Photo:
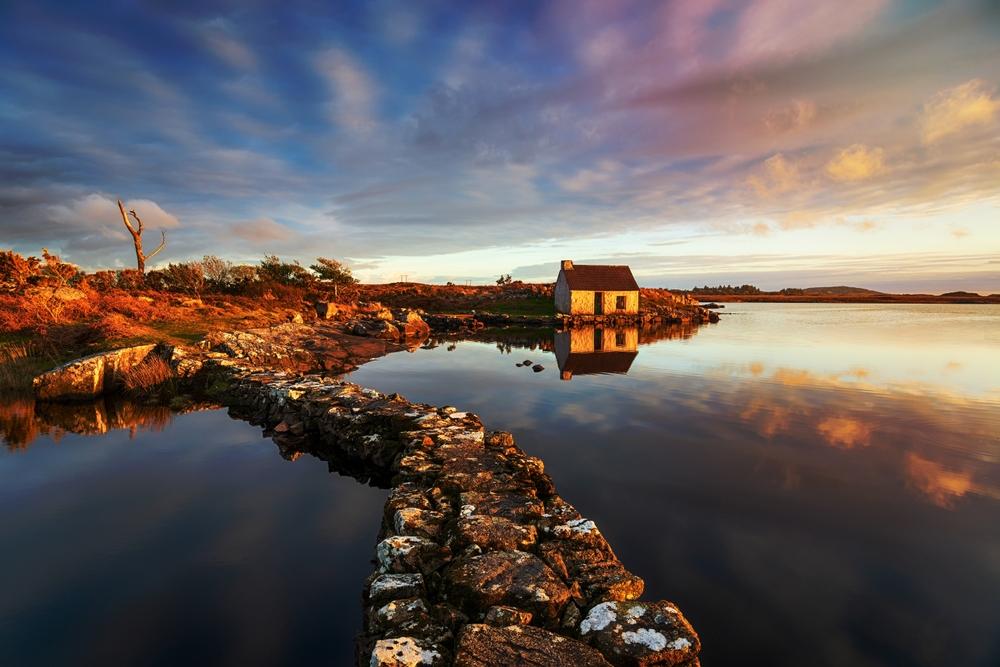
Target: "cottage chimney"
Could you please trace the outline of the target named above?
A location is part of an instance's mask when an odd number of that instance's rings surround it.
[[[561,269],[565,271],[573,269],[573,264],[572,260],[565,259],[561,261]]]

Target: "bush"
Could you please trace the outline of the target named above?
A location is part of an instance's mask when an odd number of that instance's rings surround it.
[[[79,281],[83,274],[80,271],[78,267],[72,264],[62,261],[59,256],[51,253],[45,248],[43,248],[43,255],[44,263],[41,268],[41,280],[51,286],[65,286]]]
[[[297,262],[289,263],[283,262],[275,255],[266,255],[257,268],[258,276],[261,282],[296,287],[307,287],[315,282],[315,277]]]
[[[0,290],[4,291],[17,292],[21,291],[34,279],[41,275],[41,261],[35,257],[25,257],[11,250],[6,251],[0,251]]]
[[[335,285],[350,285],[359,282],[353,276],[349,268],[337,260],[321,257],[319,257],[316,264],[311,265],[310,269],[318,275],[320,281],[324,283]]]
[[[162,272],[166,291],[185,292],[199,296],[204,288],[205,282],[204,271],[201,262],[189,262],[185,263],[170,264]]]

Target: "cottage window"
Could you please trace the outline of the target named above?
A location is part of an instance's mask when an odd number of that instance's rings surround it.
[[[616,296],[616,310],[624,310],[626,307],[626,296]]]
[[[616,332],[615,339],[615,343],[617,347],[625,347],[625,333],[621,331],[618,332]]]

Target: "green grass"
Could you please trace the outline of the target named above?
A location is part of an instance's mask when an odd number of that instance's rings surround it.
[[[485,312],[515,316],[555,316],[554,302],[551,298],[543,297],[529,297],[497,302],[481,308]]]
[[[147,325],[165,338],[163,339],[173,342],[180,342],[193,343],[198,341],[204,337],[211,329],[208,322],[194,320],[181,322],[171,321],[152,322]]]

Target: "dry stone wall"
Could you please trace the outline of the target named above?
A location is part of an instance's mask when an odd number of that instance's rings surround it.
[[[387,395],[328,377],[296,375],[250,368],[230,360],[208,360],[202,370],[228,386],[219,396],[238,415],[266,427],[286,458],[308,453],[331,462],[359,479],[390,488],[374,558],[375,569],[363,586],[364,623],[357,645],[357,664],[379,666],[414,665],[698,665],[698,635],[674,604],[667,602],[640,602],[644,582],[624,567],[595,524],[558,495],[542,461],[519,450],[510,433],[487,430],[476,415],[451,408],[412,403],[395,394]]]

